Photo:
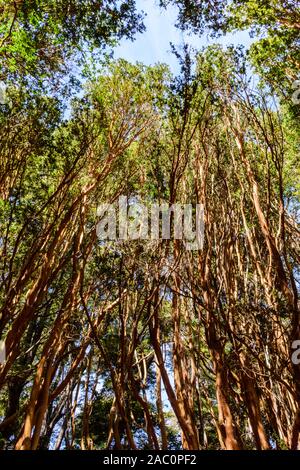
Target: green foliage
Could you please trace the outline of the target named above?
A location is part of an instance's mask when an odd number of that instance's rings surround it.
[[[266,433],[266,440],[280,448],[291,447],[290,438],[300,384],[286,352],[300,314],[296,306],[299,293],[299,109],[288,102],[279,105],[272,99],[271,86],[287,93],[297,60],[298,22],[295,2],[247,1],[173,1],[179,8],[179,23],[201,32],[210,27],[214,34],[248,28],[259,37],[248,54],[265,81],[253,88],[247,75],[249,63],[242,48],[211,46],[192,54],[186,45],[181,50],[173,47],[181,68],[179,76],[172,76],[167,66],[102,60],[105,50],[123,36],[130,38],[143,27],[133,1],[17,1],[0,2],[0,32],[1,78],[8,80],[8,102],[0,107],[0,334],[5,339],[8,353],[5,367],[0,366],[0,448],[61,448],[183,448],[221,449],[231,448],[235,431],[239,433],[239,446],[249,449],[259,448],[254,426]],[[205,204],[205,237],[203,250],[186,251],[181,240],[121,240],[106,243],[97,239],[98,204],[116,202],[121,194],[148,207],[154,202]],[[68,92],[59,81],[69,80],[73,92],[79,83],[81,93],[66,107]],[[80,85],[81,72],[89,79]]]
[[[64,73],[77,63],[81,62],[85,53],[89,51],[100,51],[113,44],[123,36],[132,39],[136,32],[143,31],[142,16],[135,11],[135,0],[125,2],[118,0],[109,1],[87,0],[52,0],[48,1],[42,0],[31,1],[27,0],[11,1],[1,0],[0,5],[0,80],[11,78],[23,81],[29,80],[32,86],[39,85],[56,73]]]
[[[296,0],[278,2],[271,0],[244,0],[231,2],[227,0],[201,1],[194,0],[165,0],[160,2],[165,5],[172,3],[176,5],[179,9],[178,21],[181,28],[190,28],[194,31],[202,33],[209,30],[215,35],[223,34],[229,32],[243,30],[247,30],[257,39],[250,48],[249,55],[252,63],[258,72],[274,87],[283,90],[287,88],[289,81],[297,79],[299,71],[299,50],[300,44],[299,39],[300,23],[299,6]]]

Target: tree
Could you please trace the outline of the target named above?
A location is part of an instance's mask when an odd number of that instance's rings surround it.
[[[240,48],[214,46],[192,55],[187,47],[175,51],[182,69],[175,78],[164,64],[151,67],[119,60],[110,62],[89,78],[82,93],[73,100],[69,115],[62,116],[62,100],[37,88],[33,94],[25,87],[9,90],[11,105],[0,108],[0,333],[6,347],[6,360],[0,367],[0,441],[2,449],[174,449],[298,449],[300,444],[300,368],[292,353],[300,335],[299,308],[299,263],[300,259],[299,196],[293,173],[299,171],[297,129],[292,113],[275,103],[269,87],[253,87],[247,72],[248,63]],[[165,240],[160,232],[155,239],[101,240],[97,237],[98,205],[117,202],[120,195],[127,196],[131,208],[139,201],[148,209],[163,203],[173,229],[178,221],[171,209],[174,204],[201,204],[204,208],[204,245],[192,251],[173,231]]]
[[[135,33],[143,31],[142,15],[136,12],[134,0],[124,2],[117,0],[109,1],[83,0],[54,0],[48,1],[40,0],[30,1],[24,0],[12,1],[0,0],[0,55],[1,65],[0,80],[6,80],[10,77],[15,80],[30,81],[30,87],[42,84],[47,78],[54,78],[55,73],[65,74],[76,67],[86,53],[98,54],[116,42],[122,37],[133,38]]]
[[[249,55],[252,63],[260,74],[274,87],[290,91],[290,81],[297,80],[299,67],[299,47],[300,15],[297,1],[249,0],[230,2],[226,0],[203,1],[193,0],[162,0],[161,5],[165,6],[171,3],[175,4],[179,9],[178,24],[182,29],[190,29],[201,34],[205,31],[210,30],[214,36],[240,30],[249,30],[252,35],[258,38],[250,48]]]

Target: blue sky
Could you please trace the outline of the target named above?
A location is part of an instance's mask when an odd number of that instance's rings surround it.
[[[169,7],[167,10],[159,9],[157,0],[136,0],[138,10],[143,10],[147,15],[144,20],[146,27],[146,32],[137,35],[134,42],[129,41],[124,39],[115,50],[114,54],[115,58],[123,58],[133,62],[140,61],[148,65],[152,65],[158,62],[163,62],[168,64],[173,72],[178,72],[178,64],[176,58],[170,52],[170,42],[178,45],[185,41],[197,49],[209,44],[216,42],[223,44],[242,44],[247,48],[252,42],[248,32],[240,32],[235,34],[231,34],[217,40],[210,40],[207,36],[191,35],[181,32],[174,26],[177,16],[177,11],[176,7]]]

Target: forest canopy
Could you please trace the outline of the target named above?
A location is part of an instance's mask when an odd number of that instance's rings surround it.
[[[133,1],[60,0],[0,1],[0,80],[5,86],[0,95],[0,339],[6,355],[0,367],[0,450],[77,449],[295,450],[300,449],[300,265],[299,62],[299,11],[296,1],[199,1],[161,0],[161,7],[177,6],[178,27],[202,34],[222,35],[233,31],[250,30],[255,39],[248,52],[241,47],[212,44],[195,52],[186,44],[173,48],[180,70],[173,74],[167,64],[148,65],[112,58],[110,52],[121,38],[131,40],[144,31],[143,14]],[[109,240],[99,239],[99,204],[114,206],[124,196],[132,207],[140,203],[150,212],[155,205],[167,207],[171,228],[179,221],[170,209],[176,205],[203,208],[203,245],[191,250],[180,237],[126,237]],[[143,230],[139,213],[134,222],[136,231]]]

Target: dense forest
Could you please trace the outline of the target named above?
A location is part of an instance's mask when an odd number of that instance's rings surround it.
[[[195,51],[186,44],[171,46],[180,67],[175,75],[166,64],[146,65],[113,58],[112,51],[121,39],[131,41],[145,30],[144,15],[133,0],[0,0],[0,336],[3,357],[0,366],[0,446],[1,450],[73,449],[300,450],[300,75],[300,10],[298,0],[184,0],[157,1],[156,9],[177,8],[177,27],[184,32],[215,37],[216,43]],[[203,244],[199,249],[188,249],[183,239],[172,237],[127,237],[102,241],[97,234],[100,204],[115,204],[121,196],[144,205],[201,205],[204,210]],[[250,48],[221,46],[216,39],[245,29],[254,37]],[[142,224],[135,220],[135,230],[142,230]],[[175,225],[174,213],[170,211],[170,224]]]

